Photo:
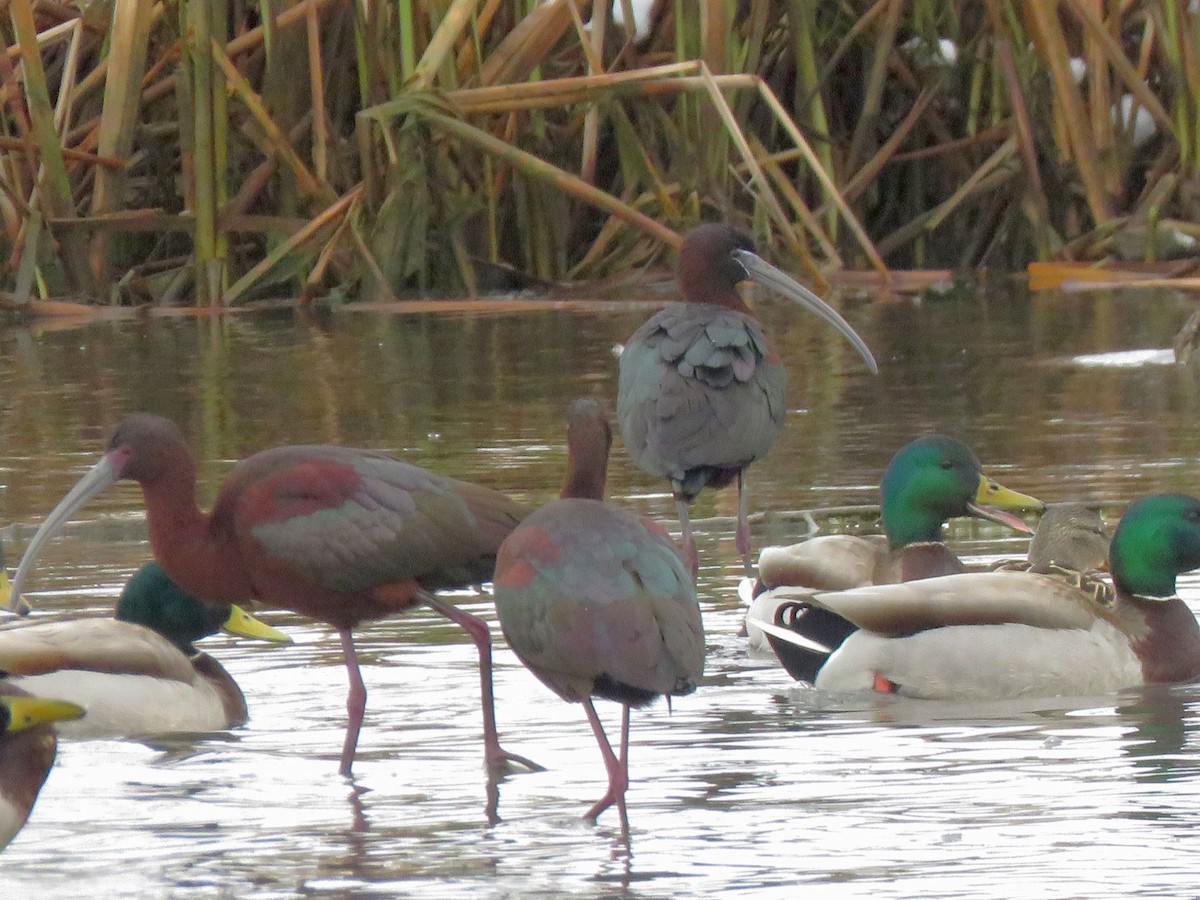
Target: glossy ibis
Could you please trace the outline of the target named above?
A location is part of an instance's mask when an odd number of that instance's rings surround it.
[[[534,512],[503,542],[498,555],[494,582],[496,607],[504,634],[517,656],[548,687],[566,701],[582,703],[603,756],[608,776],[608,791],[585,814],[591,821],[616,802],[627,835],[625,793],[628,783],[629,708],[645,706],[660,696],[691,693],[703,668],[706,646],[694,582],[673,539],[657,524],[604,502],[607,459],[612,437],[607,416],[594,400],[578,400],[571,406],[568,430],[568,472],[560,499]],[[596,696],[623,704],[619,755],[613,752],[592,702]]]
[[[495,727],[491,685],[490,632],[485,622],[435,597],[434,591],[482,582],[490,578],[498,545],[527,513],[524,507],[495,490],[444,477],[376,451],[327,445],[285,446],[262,451],[236,464],[224,482],[210,515],[202,513],[196,502],[196,463],[179,428],[166,418],[134,413],[117,426],[103,456],[49,514],[27,548],[12,585],[15,605],[43,543],[93,496],[122,478],[138,482],[143,490],[152,550],[168,575],[186,591],[212,602],[238,603],[252,597],[267,606],[290,609],[331,625],[339,631],[349,677],[348,722],[339,771],[349,776],[367,701],[351,630],[362,622],[426,605],[465,628],[478,648],[483,699],[486,762],[494,769],[512,761],[536,769],[535,764],[501,749]]]
[[[749,237],[724,224],[706,224],[688,232],[678,256],[677,277],[684,302],[670,304],[643,324],[625,344],[619,360],[618,421],[625,445],[633,461],[647,473],[669,479],[676,502],[686,558],[694,576],[698,568],[698,557],[689,521],[689,506],[705,486],[720,488],[736,480],[738,487],[738,521],[735,538],[747,575],[750,571],[750,539],[744,469],[769,450],[781,429],[786,408],[786,371],[737,289],[739,282],[752,279],[792,299],[838,328],[876,373],[878,366],[865,343],[835,310],[806,288],[758,256]]]

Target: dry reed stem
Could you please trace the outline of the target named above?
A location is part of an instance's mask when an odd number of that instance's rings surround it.
[[[297,231],[239,279],[225,292],[224,302],[230,305],[234,304],[251,288],[285,258],[312,240],[322,231],[349,213],[362,193],[361,184],[339,199]]]
[[[126,163],[120,159],[77,150],[70,148],[62,148],[62,153],[64,160],[82,163],[104,169],[125,169]],[[41,152],[40,147],[18,139],[4,136],[0,136],[0,149],[6,150],[21,154],[30,154],[34,159],[38,158]]]
[[[873,132],[882,107],[882,98],[887,76],[889,59],[893,51],[901,15],[906,0],[889,0],[876,39],[871,60],[871,68],[866,80],[862,109],[852,136],[847,156],[847,162],[850,167],[857,168],[867,151],[866,143],[869,135]]]
[[[324,71],[320,42],[319,23],[316,6],[308,5],[306,19],[306,44],[310,81],[310,94],[312,103],[314,142],[313,151],[313,164],[318,181],[326,182],[328,176],[328,160],[330,136],[329,131],[328,114],[326,109]]]
[[[484,86],[502,83],[518,83],[526,79],[530,74],[546,57],[550,50],[565,34],[571,23],[570,0],[549,0],[533,8],[528,15],[519,22],[485,61],[480,73],[480,81]],[[591,0],[583,0],[583,8],[590,8]]]
[[[476,0],[453,0],[416,66],[409,85],[410,90],[425,91],[432,87],[437,74],[453,53],[455,44],[469,25]]]
[[[970,136],[943,143],[937,143],[918,149],[891,154],[886,161],[887,165],[925,160],[982,146],[1003,140],[1015,132],[1013,120],[1006,119],[994,125],[983,129]]]
[[[262,150],[266,154],[275,153],[295,175],[300,191],[326,204],[333,202],[337,195],[332,187],[312,173],[279,127],[274,121],[259,96],[234,65],[220,45],[214,41],[211,45],[212,57],[222,71],[228,84],[263,132]]]
[[[299,299],[301,305],[307,305],[317,295],[320,284],[324,278],[331,262],[335,251],[346,232],[350,227],[354,213],[353,205],[343,216],[318,256],[306,280]]]
[[[1088,36],[1097,43],[1100,53],[1096,56],[1112,67],[1125,86],[1134,96],[1140,105],[1146,109],[1165,130],[1172,131],[1174,124],[1169,114],[1149,87],[1144,78],[1130,62],[1106,25],[1100,18],[1095,4],[1091,5],[1085,0],[1066,0],[1067,6],[1085,27]],[[1111,123],[1110,104],[1105,104],[1103,110],[1104,122]],[[1100,66],[1094,66],[1092,72],[1101,72]]]
[[[876,152],[841,188],[841,193],[847,202],[851,202],[871,185],[880,172],[897,152],[899,147],[909,138],[938,94],[933,88],[926,88],[916,99],[903,120],[893,131]]]
[[[1018,148],[1017,138],[1013,135],[997,148],[966,182],[962,185],[945,201],[932,211],[927,223],[927,229],[934,229],[947,217],[968,197],[975,193],[979,185],[999,167],[1012,157]]]
[[[104,99],[97,139],[97,154],[120,159],[127,159],[132,151],[142,83],[145,73],[153,0],[115,0],[112,17],[112,40],[109,56],[109,71],[105,83]],[[121,168],[99,171],[93,190],[91,208],[94,215],[114,211],[125,199],[125,171]]]
[[[753,142],[753,148],[757,159],[775,186],[788,202],[808,231],[816,240],[823,254],[833,266],[842,267],[844,263],[834,243],[824,230],[815,214],[811,211],[801,195],[785,174],[774,157],[765,153],[760,142],[755,138]]]
[[[346,229],[359,249],[361,277],[384,285],[360,229],[389,227],[371,219],[390,192],[389,177],[424,170],[430,202],[416,208],[422,224],[400,230],[397,247],[422,285],[448,249],[440,270],[474,285],[476,253],[500,268],[516,260],[540,280],[642,264],[678,241],[677,230],[710,210],[726,208],[785,245],[809,266],[806,234],[822,261],[841,266],[848,247],[886,277],[882,252],[903,251],[916,261],[930,247],[976,259],[1026,246],[1069,253],[1104,253],[1115,230],[1169,217],[1192,218],[1189,186],[1200,163],[1200,74],[1193,20],[1172,0],[985,0],[986,16],[934,15],[929,0],[817,6],[798,0],[684,0],[663,4],[648,40],[611,47],[610,0],[595,6],[587,0],[439,0],[435,4],[302,0],[273,15],[290,1],[107,0],[107,22],[61,21],[70,9],[12,0],[5,4],[18,38],[0,63],[8,101],[0,144],[0,219],[12,249],[8,274],[28,292],[77,290],[87,276],[70,268],[69,286],[26,254],[43,226],[65,241],[40,250],[75,268],[80,259],[65,243],[135,228],[113,216],[78,217],[78,211],[171,205],[161,186],[182,180],[189,217],[137,212],[138,230],[194,234],[198,297],[221,295],[228,232],[245,229],[262,236],[296,229],[296,217],[244,215],[264,202],[292,212],[298,193],[329,209],[354,181],[359,198],[319,248],[303,245],[318,261],[294,282],[308,295],[346,260]],[[930,71],[901,40],[911,33],[936,41],[932,26],[960,47],[958,62]],[[1143,149],[1111,114],[1125,91],[1160,127],[1156,142]],[[278,83],[282,29],[303,25],[306,33],[286,42],[309,69],[302,83]],[[179,244],[161,243],[119,283],[154,285],[139,274],[182,251]],[[155,172],[174,126],[182,131],[176,172]],[[181,57],[175,15],[186,8],[188,58]],[[1068,53],[1081,47],[1087,67],[1081,82],[1070,71]],[[125,201],[126,159],[136,164],[135,194]],[[1050,102],[1056,110],[1049,127],[1030,112]],[[227,86],[239,100],[233,119],[224,112]],[[1003,195],[1018,177],[1023,190],[1019,205]],[[251,237],[238,260],[271,242]],[[252,9],[266,18],[254,29],[240,15]],[[295,263],[275,256],[274,274],[295,270]],[[358,160],[344,159],[345,143],[356,141]],[[1144,181],[1129,181],[1131,164],[1146,172]],[[893,125],[898,97],[910,108]],[[892,188],[913,184],[897,204]],[[263,288],[261,272],[242,291]],[[297,123],[296,103],[313,112]],[[391,127],[416,115],[416,128]],[[29,95],[30,121],[17,91]],[[213,33],[197,45],[198,26]],[[8,63],[23,60],[21,79]]]
[[[1083,102],[1069,65],[1070,53],[1056,17],[1057,3],[1046,3],[1041,0],[1025,0],[1025,9],[1035,29],[1035,41],[1042,50],[1043,57],[1048,61],[1070,143],[1069,151],[1077,166],[1091,213],[1096,222],[1102,224],[1113,215],[1091,132],[1088,127]]]
[[[81,51],[82,27],[78,26],[73,29],[66,50],[55,109],[54,123],[56,132],[62,134],[65,130],[73,109],[75,98],[75,90]]]
[[[632,208],[606,192],[597,189],[576,176],[540,158],[496,138],[490,134],[457,119],[433,111],[416,110],[417,114],[438,128],[480,148],[490,155],[506,162],[525,174],[551,184],[568,194],[617,216],[640,230],[652,235],[674,247],[681,246],[682,238],[677,232]]]
[[[62,144],[55,122],[55,110],[51,105],[45,70],[42,63],[32,7],[28,0],[13,0],[9,12],[22,54],[25,94],[30,124],[30,134],[38,146],[40,164],[37,177],[27,202],[30,207],[60,218],[72,218],[77,215],[71,186],[62,151]],[[64,252],[60,257],[74,285],[89,291],[95,283],[87,264],[86,243],[83,237],[68,233],[63,239]],[[31,234],[29,228],[42,228],[41,215],[25,221],[24,229],[27,242]],[[34,241],[24,247],[23,265],[37,242],[33,232]]]
[[[888,269],[877,249],[829,174],[821,165],[811,146],[788,115],[766,83],[756,78],[759,95],[775,115],[780,125],[802,152],[810,168],[827,195],[838,209],[874,268],[886,277]]]
[[[1038,160],[1036,141],[1012,50],[1011,37],[999,6],[1000,0],[987,0],[988,14],[997,37],[996,50],[1002,76],[1007,89],[1007,95],[1015,121],[1015,129],[1024,163],[1024,172],[1029,188],[1026,194],[1031,196],[1038,213],[1040,227],[1044,227],[1049,218],[1044,186]]]
[[[63,218],[71,217],[75,214],[70,186],[63,158],[61,144],[54,122],[54,115],[39,48],[31,3],[27,0],[12,0],[10,14],[21,52],[27,107],[30,119],[31,132],[38,145],[42,176],[39,180],[39,192],[53,215]]]
[[[797,235],[790,219],[783,210],[770,183],[754,155],[732,111],[707,65],[701,61],[699,65],[701,76],[708,89],[708,95],[750,174],[752,182],[758,187],[757,200],[764,204],[791,251],[799,255],[808,269],[815,274],[817,270],[811,260],[806,247]]]
[[[605,34],[608,21],[609,6],[606,2],[594,7],[591,35],[586,34],[577,4],[572,0],[569,7],[574,25],[587,59],[589,74],[594,76],[605,74],[603,59]],[[588,184],[595,185],[595,174],[599,150],[600,124],[600,108],[594,105],[585,112],[579,176]]]

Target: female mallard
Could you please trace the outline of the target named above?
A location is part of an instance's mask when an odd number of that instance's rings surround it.
[[[1028,534],[1033,530],[1022,520],[1006,510],[1042,510],[1044,505],[1033,497],[1015,492],[986,477],[974,452],[962,442],[946,436],[926,436],[908,443],[893,456],[881,481],[881,511],[885,536],[824,535],[790,546],[764,548],[759,557],[759,577],[746,626],[752,651],[768,649],[756,621],[774,621],[776,605],[761,592],[781,586],[806,587],[815,590],[837,591],[874,584],[884,584],[963,572],[967,569],[941,540],[941,531],[949,518],[970,516],[991,520]],[[802,626],[805,634],[822,645],[834,647],[854,628],[837,619],[814,612]]]
[[[87,718],[60,726],[61,733],[75,737],[113,737],[176,732],[205,732],[239,726],[248,719],[245,699],[233,678],[216,660],[193,647],[193,642],[223,629],[239,635],[273,641],[289,641],[289,637],[255,619],[239,607],[207,603],[181,591],[157,563],[150,563],[137,572],[121,593],[113,619],[69,619],[47,622],[22,623],[0,630],[0,670],[8,675],[4,680],[38,696],[52,696],[70,700],[88,710]]]
[[[1061,571],[1084,573],[1100,570],[1106,566],[1109,548],[1109,539],[1102,516],[1096,507],[1084,503],[1065,502],[1047,505],[1031,541],[1024,567],[1030,571],[1046,573]]]
[[[0,680],[0,849],[5,848],[25,823],[54,761],[56,752],[56,737],[51,723],[80,718],[85,711],[75,704],[30,696],[13,685]]]
[[[1006,571],[961,574],[904,583],[804,595],[803,600],[834,612],[858,627],[816,673],[814,685],[831,691],[869,690],[935,699],[995,699],[1028,696],[1088,695],[1151,683],[1185,682],[1200,677],[1200,625],[1176,592],[1176,575],[1200,567],[1200,500],[1179,493],[1147,497],[1129,506],[1112,539],[1109,555],[1114,590],[1111,594],[1052,575]],[[786,628],[760,622],[775,637],[787,641],[800,637]],[[794,590],[776,590],[781,599]]]

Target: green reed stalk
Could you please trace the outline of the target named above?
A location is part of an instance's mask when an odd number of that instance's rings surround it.
[[[215,66],[211,54],[212,44],[223,46],[227,7],[225,0],[188,0],[181,8],[185,34],[189,36],[186,46],[191,65],[191,100],[193,119],[195,182],[195,234],[196,304],[202,306],[223,306],[226,273],[227,243],[219,229],[218,215],[228,198],[226,177],[227,161],[227,111],[225,99],[225,80],[219,66]]]
[[[399,46],[399,68],[401,83],[406,84],[412,79],[417,65],[416,32],[416,19],[414,13],[414,0],[397,0],[397,11]]]
[[[796,82],[797,110],[805,124],[814,132],[816,139],[814,147],[821,166],[829,177],[835,175],[830,138],[830,126],[821,91],[820,67],[815,42],[816,6],[806,0],[789,0],[788,15],[792,25],[790,30],[796,61]],[[834,238],[837,233],[837,214],[830,205],[826,226]]]
[[[40,159],[39,177],[37,181],[37,203],[49,218],[74,219],[77,215],[71,184],[65,163],[41,56],[32,7],[29,0],[13,0],[10,6],[10,15],[20,51],[24,74],[25,93],[30,119],[31,135],[36,143]],[[64,237],[62,262],[69,276],[72,288],[91,295],[96,283],[88,265],[86,240],[82,234],[69,231]],[[27,227],[42,227],[40,222],[28,221]],[[31,245],[27,242],[26,253]]]

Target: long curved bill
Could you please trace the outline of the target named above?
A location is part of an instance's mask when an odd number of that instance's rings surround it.
[[[868,346],[839,313],[814,293],[774,266],[768,263],[756,254],[748,250],[738,249],[732,252],[746,271],[750,278],[792,299],[836,328],[862,357],[873,374],[878,374],[878,366]]]
[[[223,624],[223,629],[230,634],[250,638],[281,643],[292,643],[291,637],[254,617],[241,607],[237,605],[232,605],[229,617]]]
[[[11,733],[20,731],[43,724],[59,721],[79,719],[85,715],[85,708],[69,702],[29,696],[0,695],[0,706],[4,707],[7,714],[7,719],[0,730]]]
[[[10,610],[23,615],[28,614],[30,607],[20,597],[26,580],[35,565],[42,546],[64,526],[67,521],[91,498],[116,482],[119,478],[112,462],[105,455],[92,467],[60,501],[43,522],[25,551],[11,585]]]
[[[973,501],[966,504],[971,515],[999,523],[1025,534],[1033,534],[1033,529],[1019,517],[1004,510],[1026,510],[1040,512],[1045,509],[1044,503],[1031,496],[1011,490],[990,479],[981,475],[978,489]]]

